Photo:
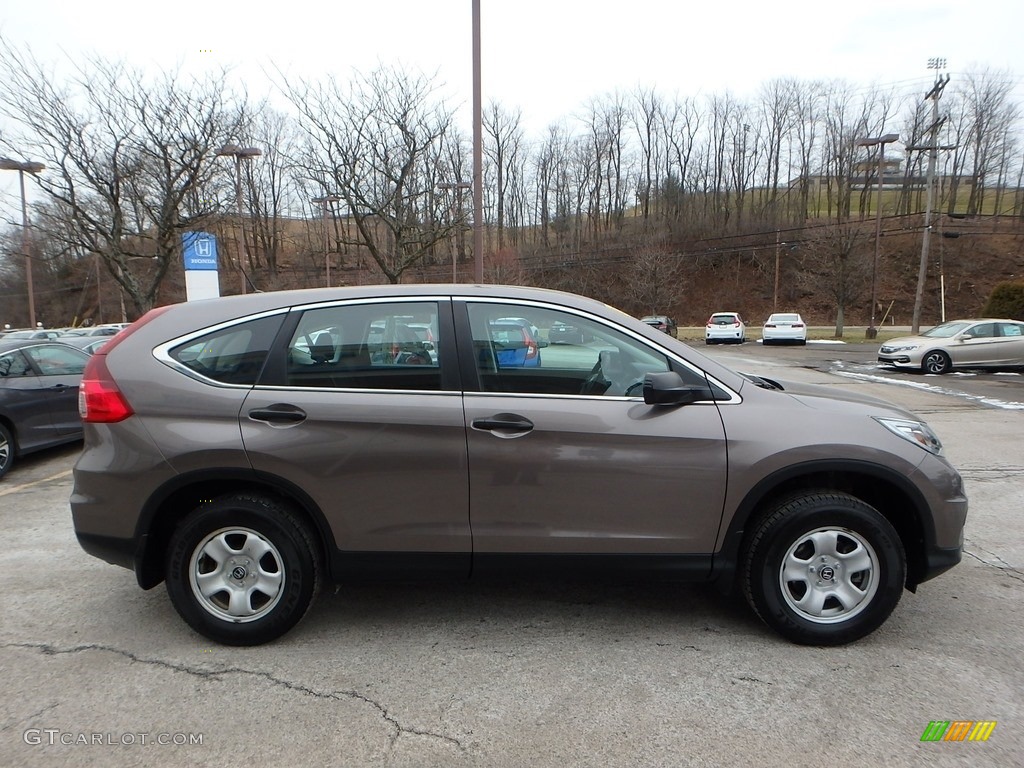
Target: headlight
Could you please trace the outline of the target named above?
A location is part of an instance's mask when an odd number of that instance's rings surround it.
[[[942,455],[942,444],[937,436],[926,423],[912,420],[876,417],[876,421],[897,435],[915,444],[936,455]]]
[[[894,352],[898,352],[911,351],[917,349],[919,345],[913,344],[905,345],[890,347]]]

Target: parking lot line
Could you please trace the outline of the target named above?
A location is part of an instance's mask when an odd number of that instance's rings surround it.
[[[2,497],[38,485],[66,477],[72,474],[73,470],[69,469],[44,478],[11,487],[5,487],[0,490],[0,497]]]

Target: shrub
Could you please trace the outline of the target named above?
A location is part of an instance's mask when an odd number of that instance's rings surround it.
[[[1024,320],[1024,282],[1004,282],[996,285],[982,311],[983,316],[1019,320]]]

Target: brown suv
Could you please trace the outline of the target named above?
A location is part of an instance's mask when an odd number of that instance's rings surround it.
[[[793,642],[827,645],[854,641],[883,624],[902,594],[960,561],[967,504],[959,475],[942,456],[941,445],[926,423],[886,402],[811,386],[792,386],[734,372],[665,334],[600,302],[564,293],[514,287],[419,285],[267,293],[159,307],[90,358],[79,399],[86,433],[71,501],[77,537],[87,552],[134,570],[143,589],[165,582],[175,608],[196,631],[226,644],[260,644],[284,634],[304,616],[322,582],[378,578],[619,575],[717,582],[725,591],[737,585],[762,620]],[[521,365],[494,330],[509,316],[528,320],[544,343],[551,328],[577,327],[586,343],[547,345],[537,366]],[[410,324],[432,328],[434,349],[428,355]]]

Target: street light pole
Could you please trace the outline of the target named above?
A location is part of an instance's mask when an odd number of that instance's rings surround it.
[[[331,270],[329,240],[329,234],[327,214],[329,205],[342,200],[342,197],[335,195],[324,195],[326,196],[313,198],[311,202],[322,206],[322,219],[324,231],[324,253],[326,272],[326,286],[331,288]]]
[[[474,247],[474,278],[477,283],[483,283],[483,219],[482,122],[481,67],[481,35],[480,0],[472,0],[472,16],[473,38],[472,48],[473,66],[473,179],[474,205],[473,239]]]
[[[886,134],[880,137],[866,138],[857,140],[857,146],[869,147],[878,145],[879,149],[878,174],[878,189],[876,201],[876,226],[874,255],[872,265],[871,290],[870,323],[865,334],[866,339],[876,339],[878,331],[875,325],[875,318],[877,298],[877,273],[880,251],[882,195],[884,168],[884,152],[885,144],[894,142],[899,140],[899,134]]]
[[[222,146],[215,155],[220,156],[233,156],[235,161],[235,191],[238,222],[241,232],[241,236],[237,256],[237,264],[240,275],[241,294],[247,293],[247,278],[243,264],[243,258],[246,249],[242,197],[241,170],[241,163],[243,159],[249,160],[262,154],[260,149],[253,147],[242,147],[230,143]]]
[[[42,163],[28,161],[20,162],[4,157],[0,159],[0,170],[16,170],[19,174],[20,192],[22,215],[21,243],[25,265],[29,320],[29,327],[36,328],[36,320],[32,266],[29,245],[27,203],[24,176],[25,172],[37,174],[46,168]]]

